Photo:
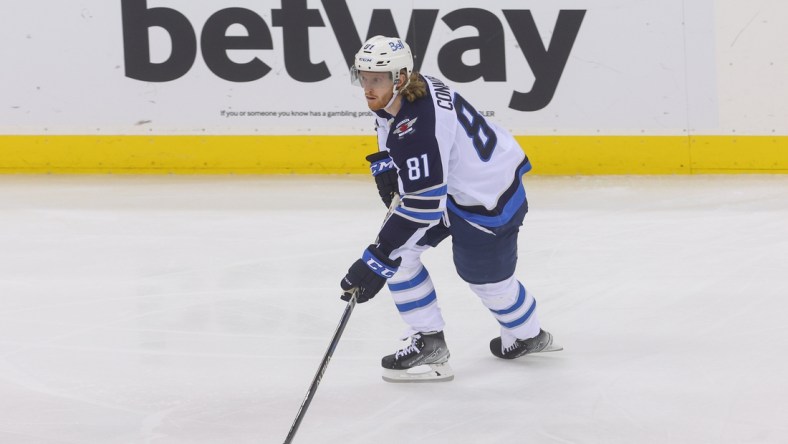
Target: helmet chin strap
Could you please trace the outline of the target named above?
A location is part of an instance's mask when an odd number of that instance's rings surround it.
[[[384,111],[385,109],[388,113],[389,108],[393,105],[395,101],[399,96],[399,91],[395,89],[393,94],[392,97],[388,103],[384,108]],[[393,114],[391,113],[389,112],[389,114]]]
[[[406,87],[409,83],[409,77],[401,88],[398,88],[396,84],[394,85],[392,98],[390,100],[384,108],[388,113],[388,111],[391,106],[395,103],[395,101],[399,96],[400,91]],[[393,114],[391,113],[389,112],[389,114]]]

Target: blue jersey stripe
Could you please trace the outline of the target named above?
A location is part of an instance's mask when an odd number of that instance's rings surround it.
[[[394,211],[419,220],[429,221],[433,221],[440,220],[443,215],[443,212],[419,212],[411,211],[401,207],[399,207]]]
[[[517,180],[520,182],[515,192],[503,207],[500,214],[491,216],[473,213],[460,208],[450,200],[446,202],[449,210],[458,215],[464,219],[482,226],[494,228],[499,227],[506,224],[523,204],[526,199],[526,194],[522,182],[522,176],[532,169],[529,161],[520,168]]]
[[[448,189],[447,185],[443,185],[443,186],[423,192],[417,193],[410,193],[416,196],[433,197],[439,196],[443,196],[447,194]]]

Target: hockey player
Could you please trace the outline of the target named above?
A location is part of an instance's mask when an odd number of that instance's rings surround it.
[[[414,72],[409,46],[398,38],[375,36],[366,42],[356,55],[351,71],[352,83],[362,87],[368,106],[375,114],[379,151],[367,157],[382,200],[389,207],[396,193],[401,199],[379,232],[379,241],[367,248],[341,281],[342,299],[347,301],[355,290],[359,304],[377,295],[387,281],[397,309],[409,329],[410,344],[395,353],[382,358],[386,381],[452,380],[453,375],[448,363],[449,353],[443,333],[444,323],[430,276],[420,258],[423,252],[451,235],[454,261],[457,272],[500,324],[501,335],[490,342],[491,354],[504,359],[514,359],[530,353],[557,350],[550,333],[540,328],[534,297],[515,277],[518,232],[528,208],[522,177],[531,167],[528,158],[511,134],[487,120],[463,97],[439,79]]]

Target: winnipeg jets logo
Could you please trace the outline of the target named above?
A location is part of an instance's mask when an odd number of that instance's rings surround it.
[[[393,132],[394,135],[398,135],[400,139],[409,134],[415,131],[414,125],[418,118],[411,119],[407,118],[397,124],[395,129]]]

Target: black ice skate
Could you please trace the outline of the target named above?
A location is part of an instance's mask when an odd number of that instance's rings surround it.
[[[563,347],[553,344],[553,337],[549,332],[540,329],[539,335],[529,339],[518,339],[510,346],[503,350],[501,337],[494,338],[490,343],[490,349],[493,355],[505,359],[513,359],[518,358],[527,354],[544,352],[561,351]]]
[[[453,372],[447,361],[450,356],[442,330],[441,332],[419,333],[414,334],[409,345],[395,353],[382,358],[382,366],[384,370],[383,379],[388,382],[436,382],[449,381],[454,378]]]

